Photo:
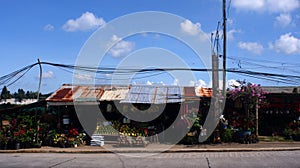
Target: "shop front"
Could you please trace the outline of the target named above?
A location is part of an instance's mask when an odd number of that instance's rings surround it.
[[[194,87],[162,86],[142,85],[138,85],[126,87],[96,86],[80,86],[64,85],[50,96],[47,100],[49,108],[56,110],[61,118],[57,126],[65,130],[75,127],[84,131],[90,136],[94,134],[104,136],[105,141],[113,141],[120,139],[120,135],[129,135],[133,137],[150,137],[146,140],[152,143],[162,142],[161,143],[172,141],[172,137],[165,136],[163,132],[168,129],[172,129],[186,133],[191,127],[193,120],[193,116],[197,115],[199,111],[199,107],[200,97],[196,95]]]

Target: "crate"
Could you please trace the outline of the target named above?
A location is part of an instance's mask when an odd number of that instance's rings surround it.
[[[91,142],[91,146],[104,146],[104,136],[94,134],[90,137],[92,138]]]

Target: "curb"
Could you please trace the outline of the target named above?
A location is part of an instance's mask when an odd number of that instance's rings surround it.
[[[279,147],[273,148],[275,147],[269,148],[271,147],[267,148],[222,148],[202,149],[197,148],[189,149],[170,149],[166,151],[156,150],[135,149],[117,149],[109,150],[101,148],[102,149],[84,149],[64,148],[46,149],[36,148],[32,149],[28,149],[8,150],[0,150],[0,154],[7,153],[70,153],[68,154],[77,153],[178,153],[199,152],[252,152],[273,151],[293,151],[300,150],[300,147]]]

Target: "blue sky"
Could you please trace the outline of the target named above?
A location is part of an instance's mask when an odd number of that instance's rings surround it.
[[[200,31],[208,35],[216,31],[217,23],[222,21],[222,0],[194,0],[186,1],[162,0],[142,1],[138,0],[124,1],[95,1],[91,0],[85,1],[40,1],[2,0],[0,7],[0,18],[1,22],[0,33],[0,52],[1,58],[0,77],[28,65],[36,62],[38,58],[43,61],[66,64],[75,64],[80,50],[92,34],[100,27],[119,17],[135,12],[152,11],[158,11],[170,13],[185,18],[181,25],[182,31],[190,35],[196,35]],[[228,18],[227,27],[228,46],[227,51],[227,67],[263,72],[298,75],[300,71],[299,67],[300,63],[300,0],[227,0],[227,14]],[[101,65],[110,66],[116,66],[125,59],[126,55],[146,47],[159,47],[173,52],[186,62],[189,67],[204,68],[198,59],[189,49],[180,42],[165,35],[156,33],[145,33],[121,39],[116,35],[111,37],[111,41],[120,40],[118,44],[108,52]],[[72,83],[72,74],[59,68],[43,65],[43,79],[42,92],[46,93],[54,91],[64,83]],[[35,67],[16,83],[8,87],[10,91],[20,88],[27,90],[37,90],[39,68]],[[179,80],[165,75],[139,79],[131,82],[140,83],[155,83],[176,84]],[[283,85],[285,84],[227,73],[227,80],[234,79],[246,79],[251,82],[266,85]],[[197,84],[209,86],[211,81],[205,73],[196,74],[196,81],[186,81],[192,85]],[[80,75],[79,77],[89,79],[88,75]],[[220,42],[222,42],[222,31],[220,30]],[[290,85],[297,85],[291,81]],[[97,82],[106,82],[102,80]]]

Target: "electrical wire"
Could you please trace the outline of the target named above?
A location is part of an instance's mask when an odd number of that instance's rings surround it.
[[[80,72],[86,72],[105,75],[118,75],[118,80],[122,81],[123,80],[129,80],[126,77],[122,78],[122,75],[129,75],[138,74],[131,78],[133,80],[138,79],[142,79],[160,75],[172,71],[180,71],[203,72],[212,72],[212,69],[202,68],[147,68],[143,69],[135,68],[123,68],[101,67],[92,67],[76,65],[70,65],[62,64],[47,62],[41,62],[41,64],[56,67],[63,70],[76,75],[80,75]],[[241,68],[227,68],[226,72],[240,75],[254,78],[267,80],[280,83],[297,85],[300,84],[300,76],[296,75],[288,74],[261,72],[250,70],[245,69]],[[8,86],[13,84],[25,76],[34,66],[38,65],[38,63],[34,63],[25,67],[8,74],[4,76],[0,77],[0,86],[4,85]],[[266,67],[271,68],[276,68],[274,67],[266,66],[259,64],[242,60],[238,61],[247,62],[248,66],[250,64],[260,66],[266,68]],[[96,77],[95,79],[110,80],[113,78],[103,77]],[[231,57],[230,59],[235,60],[239,60]],[[219,70],[220,72],[223,70]]]

